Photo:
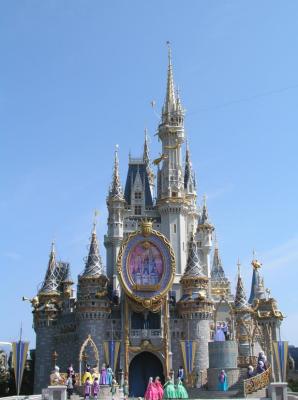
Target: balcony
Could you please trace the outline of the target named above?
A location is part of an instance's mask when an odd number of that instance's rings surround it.
[[[162,329],[134,329],[130,331],[130,337],[133,339],[142,339],[140,340],[147,339],[156,339],[163,338],[163,334]]]

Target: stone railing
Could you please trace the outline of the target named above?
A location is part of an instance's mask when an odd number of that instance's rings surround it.
[[[160,329],[138,329],[134,330],[131,330],[130,335],[131,338],[150,339],[158,338],[162,338],[163,336],[162,330]]]
[[[265,388],[269,385],[271,376],[271,366],[269,366],[265,371],[259,374],[247,379],[243,381],[243,388],[245,398],[248,394],[251,394],[261,389]]]
[[[237,363],[239,368],[244,368],[249,366],[250,365],[254,367],[258,364],[257,363],[258,357],[256,356],[238,356],[238,360]]]

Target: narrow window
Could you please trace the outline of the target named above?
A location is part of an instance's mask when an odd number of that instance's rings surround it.
[[[174,234],[175,233],[177,232],[177,228],[175,223],[173,227]]]
[[[141,206],[137,205],[136,207],[135,205],[135,215],[141,215],[142,214],[142,210]]]

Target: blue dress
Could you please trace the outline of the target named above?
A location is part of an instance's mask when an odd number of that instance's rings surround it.
[[[107,383],[108,385],[112,385],[113,373],[112,368],[108,367],[106,371],[107,373]]]
[[[225,373],[224,376],[219,375],[219,382],[218,387],[220,391],[226,391],[228,390],[228,386],[227,377]]]

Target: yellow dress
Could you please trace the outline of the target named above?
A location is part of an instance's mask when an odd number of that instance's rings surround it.
[[[82,381],[83,384],[85,384],[87,378],[89,378],[89,381],[92,385],[93,381],[93,378],[90,372],[88,371],[86,371],[83,376]]]

